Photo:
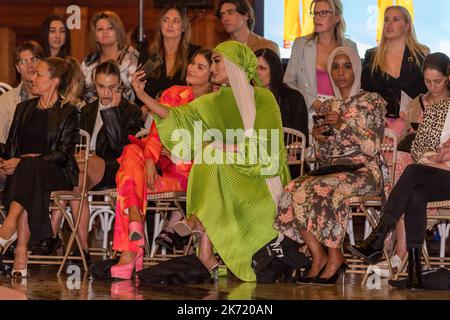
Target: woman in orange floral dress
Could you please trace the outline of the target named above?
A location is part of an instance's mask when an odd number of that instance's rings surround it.
[[[111,274],[113,278],[130,279],[134,270],[138,271],[142,269],[144,238],[144,222],[148,193],[175,192],[186,191],[189,172],[192,164],[171,159],[171,155],[164,149],[159,137],[155,124],[153,123],[148,137],[141,141],[133,138],[133,143],[127,146],[118,160],[121,165],[116,177],[118,196],[115,221],[113,250],[122,252],[119,263],[111,268]],[[209,82],[211,61],[211,51],[206,49],[199,49],[188,66],[186,81],[191,86],[174,86],[164,91],[160,98],[159,103],[166,106],[175,107],[184,105],[198,97],[211,91],[211,87]],[[138,72],[134,75],[133,86],[146,84],[139,80],[142,72]],[[154,103],[158,103],[155,99]]]

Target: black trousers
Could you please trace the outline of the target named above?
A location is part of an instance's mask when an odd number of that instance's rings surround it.
[[[427,166],[417,164],[413,164],[407,167],[391,192],[383,211],[383,219],[390,222],[396,221],[404,214],[406,233],[407,248],[418,248],[422,247],[426,235],[427,215],[427,203],[435,201],[450,200],[450,171],[443,170]]]

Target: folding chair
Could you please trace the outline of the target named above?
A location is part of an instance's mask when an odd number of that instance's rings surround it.
[[[304,172],[305,155],[306,147],[306,138],[304,134],[300,131],[290,128],[284,127],[283,129],[284,133],[284,137],[285,145],[287,153],[288,161],[288,165],[300,165],[300,176],[302,176]]]
[[[381,196],[370,196],[354,197],[348,200],[351,211],[349,218],[347,232],[350,238],[350,242],[353,246],[355,243],[353,231],[353,217],[362,217],[366,218],[365,238],[369,233],[371,228],[375,228],[379,220],[379,214],[382,204],[383,197]],[[390,190],[394,183],[395,168],[397,159],[397,146],[398,142],[395,133],[388,129],[385,129],[384,138],[381,147],[381,154],[387,163],[389,170],[389,183],[382,192],[386,190]],[[362,261],[351,256],[347,260],[352,268],[349,272],[359,273],[361,268],[366,269],[361,272],[366,272],[366,276],[363,280],[363,285],[366,281],[368,276],[367,271],[367,268]],[[384,254],[388,261],[389,260],[387,251],[384,247]],[[388,264],[391,276],[392,274],[392,266]]]
[[[71,233],[68,243],[66,247],[66,251],[57,274],[58,278],[59,277],[67,261],[74,241],[77,243],[85,271],[88,270],[86,258],[77,234],[78,229],[81,218],[81,214],[83,205],[83,201],[86,197],[86,186],[89,156],[90,134],[83,130],[80,130],[80,142],[76,147],[77,162],[83,165],[83,171],[81,191],[80,192],[72,191],[56,191],[52,193],[51,198],[53,202],[63,215],[70,227]],[[77,218],[75,224],[72,217],[67,208],[62,207],[61,201],[80,201]]]

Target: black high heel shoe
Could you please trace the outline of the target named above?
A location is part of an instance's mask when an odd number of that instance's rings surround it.
[[[326,264],[322,267],[317,276],[313,277],[303,277],[299,278],[296,282],[298,284],[307,284],[311,283],[311,281],[316,279],[320,277],[320,276],[323,272],[325,269],[327,264],[325,263]]]
[[[348,267],[349,266],[345,263],[343,263],[333,275],[329,278],[325,278],[315,277],[317,278],[311,280],[310,283],[314,284],[323,285],[335,285],[341,274],[345,277],[345,271]]]

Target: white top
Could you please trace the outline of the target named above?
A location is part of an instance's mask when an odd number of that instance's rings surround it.
[[[110,107],[110,106],[103,106],[99,100],[99,105],[95,123],[93,131],[91,138],[90,145],[90,151],[96,152],[95,151],[96,145],[96,141],[98,134],[101,129],[103,125],[103,123],[100,112]]]

